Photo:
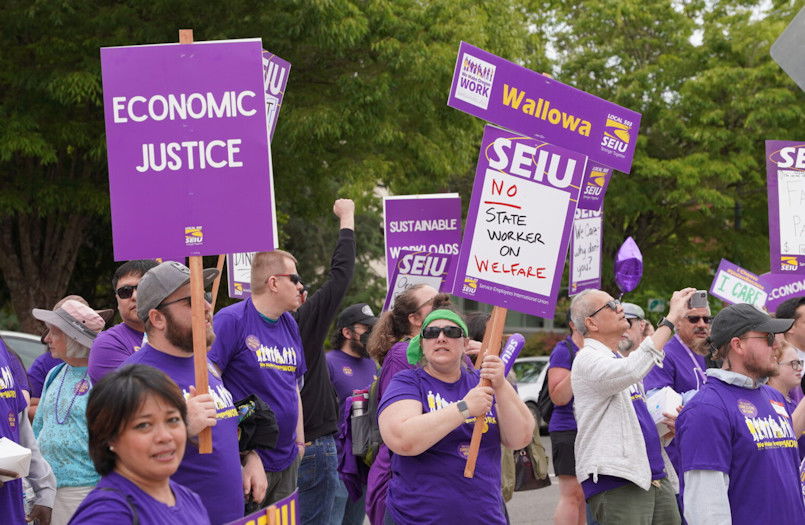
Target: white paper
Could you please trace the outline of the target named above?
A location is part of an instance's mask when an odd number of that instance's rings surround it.
[[[14,472],[18,474],[20,478],[28,477],[31,458],[31,450],[21,446],[15,442],[4,437],[0,439],[0,468]],[[16,479],[5,476],[0,476],[0,480],[4,482]]]

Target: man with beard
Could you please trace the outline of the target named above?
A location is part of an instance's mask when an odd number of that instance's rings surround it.
[[[260,458],[253,452],[245,456],[242,472],[238,443],[238,413],[231,396],[214,366],[208,363],[209,394],[197,395],[195,389],[189,268],[177,262],[169,261],[160,264],[145,273],[138,285],[137,312],[148,336],[148,343],[128,358],[123,364],[146,364],[162,370],[179,386],[188,402],[188,434],[192,437],[208,426],[212,426],[212,453],[201,455],[192,440],[188,441],[184,457],[172,479],[198,493],[208,512],[212,524],[219,524],[234,521],[244,515],[243,493],[249,493],[258,500],[263,499],[267,483]],[[211,305],[205,300],[204,305],[207,347],[213,342]],[[204,286],[211,284],[218,272],[214,269],[204,269]]]
[[[158,264],[154,259],[128,261],[120,266],[113,275],[112,282],[118,309],[122,322],[100,333],[93,342],[89,357],[88,375],[94,384],[121,365],[126,358],[141,348],[145,328],[137,313],[137,290],[139,282],[144,274]]]
[[[623,357],[627,357],[642,341],[646,337],[644,334],[646,326],[648,323],[645,319],[645,315],[643,309],[637,305],[632,303],[622,303],[624,315],[629,324],[629,329],[625,331],[618,345],[618,351]],[[650,374],[657,369],[655,368]]]
[[[684,474],[684,515],[690,525],[716,525],[734,523],[805,523],[805,510],[798,477],[799,455],[790,416],[785,407],[785,398],[780,392],[763,384],[767,378],[778,373],[778,364],[772,347],[776,333],[784,333],[793,325],[793,319],[773,319],[749,304],[737,304],[724,308],[713,320],[709,341],[718,359],[723,359],[722,368],[707,370],[708,381],[682,410],[677,423],[677,438],[681,455],[681,470]]]
[[[358,303],[348,307],[339,314],[336,324],[337,330],[333,337],[333,350],[325,354],[330,377],[338,398],[339,413],[344,410],[345,400],[353,394],[353,390],[367,389],[376,377],[378,367],[370,357],[366,348],[366,342],[377,319],[367,303]],[[351,501],[348,497],[347,489],[339,478],[336,491],[332,517],[329,523],[349,525],[354,524],[359,525],[363,523],[365,515],[364,501],[367,470],[364,474],[361,497],[356,501]]]

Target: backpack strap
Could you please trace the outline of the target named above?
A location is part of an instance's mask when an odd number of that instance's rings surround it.
[[[138,513],[135,506],[133,498],[130,494],[125,494],[118,490],[114,488],[108,487],[96,487],[97,489],[118,494],[125,497],[127,504],[129,508],[132,513],[132,520],[131,525],[140,525]]]

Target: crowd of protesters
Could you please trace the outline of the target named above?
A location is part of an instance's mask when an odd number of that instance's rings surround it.
[[[297,493],[300,523],[359,525],[367,518],[373,525],[427,523],[508,523],[501,478],[501,454],[524,448],[534,437],[535,419],[504,374],[504,363],[495,355],[472,364],[483,327],[470,329],[447,295],[420,284],[397,295],[390,309],[377,318],[369,304],[342,305],[355,267],[354,204],[341,198],[332,207],[341,229],[327,277],[321,288],[308,293],[291,254],[280,250],[255,254],[252,264],[251,297],[214,313],[204,298],[205,341],[208,348],[208,392],[196,392],[189,269],[178,262],[128,261],[112,277],[121,323],[107,327],[113,311],[95,310],[80,297],[70,295],[50,309],[33,309],[34,317],[43,322],[48,353],[38,358],[26,373],[13,353],[0,341],[0,434],[32,450],[28,476],[0,470],[0,522],[12,524],[228,523]],[[805,523],[804,493],[805,407],[801,383],[805,345],[805,297],[788,300],[771,316],[749,305],[731,305],[712,317],[709,307],[690,308],[694,288],[674,292],[666,316],[654,327],[639,306],[618,301],[602,290],[586,290],[573,297],[568,317],[569,335],[553,349],[546,378],[554,409],[549,428],[560,498],[553,515],[555,524],[648,524]],[[350,415],[368,412],[379,440],[371,454],[353,455]],[[463,476],[475,420],[481,420],[484,431],[473,478]],[[649,399],[670,390],[680,395],[680,404],[658,418],[650,413]],[[202,434],[211,434],[212,453],[200,453]],[[205,269],[202,281],[209,287],[219,272]],[[327,329],[335,323],[328,352],[325,348]]]

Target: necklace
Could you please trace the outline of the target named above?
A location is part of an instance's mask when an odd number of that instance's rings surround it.
[[[64,385],[65,379],[69,372],[69,365],[65,365],[56,396],[55,405],[55,413],[54,413],[56,421],[59,425],[63,425],[67,422],[70,412],[79,393],[83,394],[87,391],[82,389],[87,375],[88,367],[85,371],[80,381],[75,386],[73,395],[67,408],[67,410],[63,418],[59,418],[59,402],[61,397],[62,389]]]

